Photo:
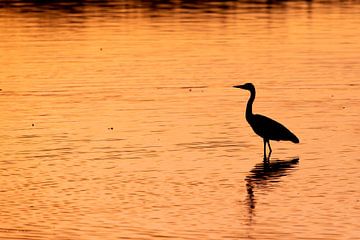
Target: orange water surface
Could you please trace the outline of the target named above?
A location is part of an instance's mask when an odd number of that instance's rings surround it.
[[[223,239],[358,239],[360,235],[360,158],[359,154],[360,138],[360,4],[356,1],[276,1],[272,3],[241,1],[89,1],[5,1],[0,4],[0,153],[0,239]],[[244,117],[248,92],[230,86],[252,81],[257,89],[254,111],[271,117],[283,123],[300,138],[300,145],[289,142],[272,142],[271,164],[262,163],[262,139],[252,132]]]

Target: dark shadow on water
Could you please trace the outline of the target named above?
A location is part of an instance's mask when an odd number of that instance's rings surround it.
[[[256,206],[256,196],[259,192],[264,190],[268,191],[275,187],[276,187],[277,183],[281,182],[284,177],[290,174],[295,170],[299,163],[299,158],[294,158],[290,160],[279,160],[267,161],[260,163],[256,164],[253,169],[251,169],[249,173],[245,179],[246,183],[247,195],[246,203],[248,206],[249,216],[250,223],[254,214],[254,210]]]
[[[55,1],[51,0],[4,0],[0,2],[0,9],[12,9],[22,13],[34,12],[59,11],[66,13],[79,13],[89,11],[94,12],[94,10],[109,14],[126,14],[141,10],[140,12],[147,13],[150,17],[157,12],[162,12],[175,14],[180,12],[183,13],[217,13],[224,14],[239,9],[245,10],[245,12],[255,12],[261,9],[285,9],[293,3],[311,6],[312,2],[324,4],[341,4],[344,2],[340,0],[327,1],[321,0],[147,0],[61,0]],[[350,3],[356,3],[356,1],[350,1]]]
[[[336,0],[231,0],[126,0],[21,0],[4,0],[0,2],[0,16],[24,17],[30,16],[39,20],[41,25],[45,19],[45,27],[51,27],[52,24],[59,25],[66,23],[68,26],[79,27],[86,23],[89,18],[110,18],[120,22],[123,19],[143,18],[156,19],[163,17],[168,18],[178,18],[187,21],[193,21],[193,19],[212,20],[223,21],[229,17],[239,14],[261,14],[263,18],[268,19],[270,25],[273,18],[277,19],[290,9],[303,9],[307,13],[309,18],[311,18],[314,6],[325,5],[337,6],[343,8],[352,8],[360,2],[355,0],[346,1]],[[61,22],[53,22],[54,19]]]

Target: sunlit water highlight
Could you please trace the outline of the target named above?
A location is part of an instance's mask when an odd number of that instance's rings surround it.
[[[0,178],[0,239],[321,239],[357,239],[359,235],[359,198],[360,90],[359,45],[360,6],[354,2],[341,3],[293,2],[269,5],[234,2],[205,4],[177,2],[157,5],[139,1],[118,1],[98,5],[89,1],[79,5],[14,4],[4,4],[0,12],[0,90],[0,149],[1,153]],[[272,163],[266,166],[262,162],[262,140],[251,131],[243,116],[249,93],[230,86],[252,81],[258,89],[253,111],[275,118],[291,129],[300,139],[300,145],[285,142],[273,143]]]

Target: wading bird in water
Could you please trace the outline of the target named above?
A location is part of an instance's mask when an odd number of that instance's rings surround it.
[[[256,94],[254,85],[251,83],[246,83],[246,84],[234,86],[232,87],[244,89],[250,91],[250,97],[247,103],[246,112],[246,119],[256,134],[263,138],[264,148],[264,161],[269,161],[272,150],[270,144],[270,140],[274,140],[279,141],[281,140],[286,141],[290,141],[294,143],[299,143],[299,139],[289,130],[284,126],[278,122],[265,116],[258,114],[253,114],[252,110],[252,106],[255,98],[255,94]],[[266,157],[266,143],[268,144],[269,150],[269,155],[270,156]]]

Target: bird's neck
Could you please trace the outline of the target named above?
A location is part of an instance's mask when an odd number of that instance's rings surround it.
[[[255,90],[251,91],[250,92],[250,97],[247,103],[246,112],[246,117],[247,121],[250,121],[251,120],[253,115],[252,108],[253,103],[255,99],[255,94],[256,96]]]

